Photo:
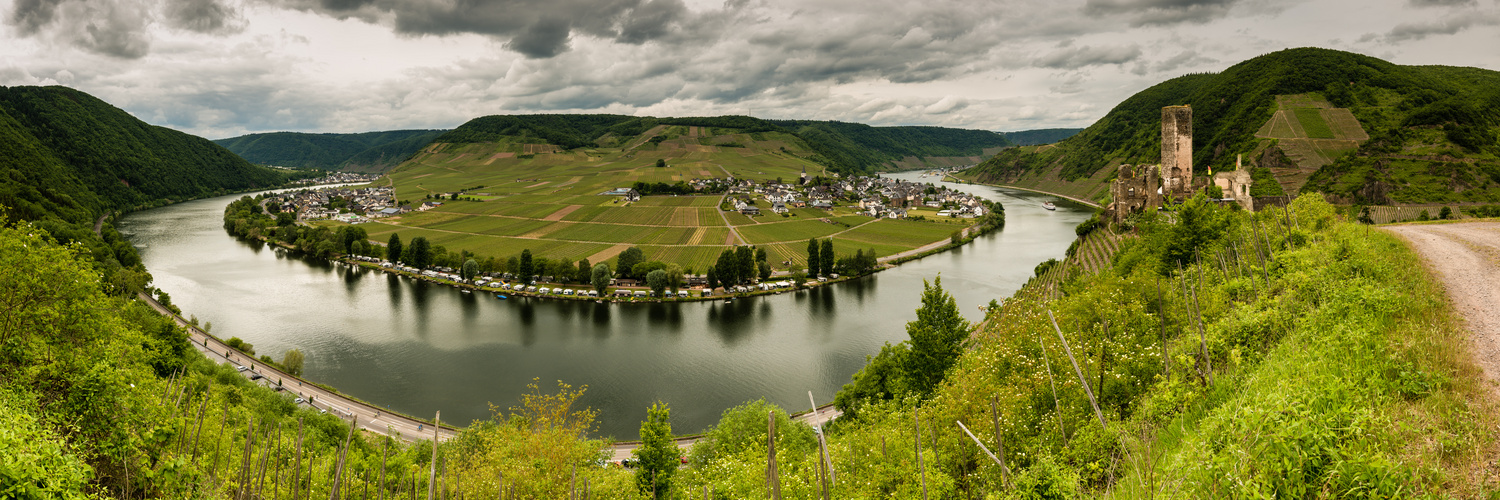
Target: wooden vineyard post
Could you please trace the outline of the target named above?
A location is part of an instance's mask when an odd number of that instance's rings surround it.
[[[834,471],[830,453],[827,446],[827,441],[822,429],[823,425],[820,423],[814,427],[818,434],[819,444],[826,469],[828,472],[830,487],[836,484],[836,475]],[[819,421],[819,411],[811,390],[808,393],[812,409],[812,413],[814,421]]]
[[[247,432],[244,449],[242,455],[241,466],[239,472],[239,481],[237,482],[236,497],[240,499],[244,498],[245,492],[249,477],[248,472],[252,448],[254,425],[254,419],[252,416],[247,425]]]
[[[1158,303],[1158,314],[1160,319],[1161,329],[1160,334],[1161,350],[1163,366],[1163,376],[1164,380],[1170,380],[1170,365],[1167,342],[1167,319],[1165,315],[1163,297],[1160,284],[1160,277],[1156,277],[1156,288]]]
[[[981,450],[993,460],[996,464],[1001,466],[1002,471],[1007,479],[1005,480],[1008,484],[1008,471],[1003,461],[988,449],[977,436],[976,436],[960,421],[956,421],[957,425],[979,446]]]
[[[201,403],[194,434],[192,438],[193,444],[193,450],[191,462],[196,462],[197,455],[200,444],[203,417],[209,397],[210,393],[206,392],[202,403]]]
[[[915,407],[913,410],[915,435],[914,448],[916,460],[919,468],[919,473],[923,494],[923,500],[928,500],[928,495],[927,486],[925,480],[925,466],[922,459],[921,448],[921,429],[919,411]]]
[[[781,500],[780,486],[775,453],[775,412],[772,411],[768,413],[768,443],[767,483],[769,492],[772,500]]]
[[[382,457],[381,468],[379,478],[379,487],[377,490],[377,500],[383,500],[384,495],[386,488],[386,474],[388,451],[389,439],[382,440]]]
[[[218,437],[215,442],[214,455],[214,464],[210,475],[213,481],[217,482],[217,478],[220,453],[220,447],[222,442],[228,410],[228,404],[226,400],[221,411],[221,422]]]
[[[298,418],[298,433],[295,465],[293,470],[292,485],[292,500],[298,500],[300,491],[300,476],[303,453],[302,449],[303,445],[304,432],[302,419]],[[311,476],[308,481],[311,482]]]
[[[434,493],[434,489],[436,478],[437,455],[438,441],[438,428],[440,420],[440,410],[435,415],[433,430],[433,436],[432,453],[431,457],[427,499],[432,500]]]
[[[357,416],[351,420],[351,425],[350,430],[343,445],[338,454],[336,467],[333,479],[333,483],[330,493],[330,500],[336,500],[340,499],[340,492],[344,477],[343,472],[347,455],[348,448],[353,435],[357,428]]]
[[[1003,435],[1000,428],[998,410],[998,401],[996,396],[992,396],[991,401],[991,406],[996,442],[996,451],[998,454],[998,460],[1001,466],[1003,483],[1008,489],[1010,486],[1009,470],[1005,460],[1005,455],[1003,441]]]
[[[1080,381],[1101,424],[1101,428],[1107,429],[1107,425],[1093,392],[1090,388],[1085,377],[1072,353],[1070,348],[1058,325],[1052,312],[1048,309],[1049,318],[1071,362]]]

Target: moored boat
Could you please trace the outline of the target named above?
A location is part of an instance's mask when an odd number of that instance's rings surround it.
[[[1052,202],[1048,201],[1042,204],[1042,207],[1047,210],[1051,211],[1055,211],[1056,207]]]

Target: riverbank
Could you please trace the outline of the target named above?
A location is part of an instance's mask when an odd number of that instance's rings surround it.
[[[1104,208],[1096,203],[1074,197],[1053,192],[1013,185],[984,183],[976,182],[958,177],[951,174],[945,174],[944,179],[945,182],[951,182],[974,185],[980,185],[985,186],[1019,190],[1054,196],[1072,201],[1097,209]],[[953,181],[947,181],[950,177]]]

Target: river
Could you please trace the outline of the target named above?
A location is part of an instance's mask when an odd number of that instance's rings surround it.
[[[825,404],[883,343],[905,341],[904,323],[914,319],[924,281],[938,276],[971,321],[982,318],[977,306],[1008,296],[1026,282],[1038,262],[1061,257],[1074,238],[1074,227],[1093,213],[1090,207],[1042,194],[982,186],[942,183],[1004,203],[1007,226],[958,249],[931,256],[862,279],[802,292],[720,302],[672,304],[614,304],[538,299],[499,300],[488,294],[463,294],[449,287],[297,257],[268,246],[237,240],[222,230],[222,210],[238,195],[187,202],[130,214],[117,227],[136,244],[155,282],[187,314],[212,324],[212,333],[221,338],[239,337],[275,359],[294,347],[306,354],[305,377],[369,402],[422,417],[441,410],[445,421],[462,424],[491,417],[491,403],[502,412],[516,405],[535,378],[544,394],[554,392],[558,381],[588,388],[581,402],[599,412],[597,435],[635,440],[648,405],[657,400],[670,404],[674,433],[698,432],[716,423],[722,410],[760,397],[795,412],[808,409],[808,391]],[[904,172],[887,176],[936,183],[935,178]],[[1041,209],[1044,200],[1054,200],[1057,211]]]

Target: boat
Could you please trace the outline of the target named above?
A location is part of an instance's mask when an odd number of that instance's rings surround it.
[[[498,299],[505,300],[509,298],[505,295],[497,294],[494,296]]]
[[[1042,204],[1042,207],[1047,210],[1051,211],[1055,211],[1056,207],[1052,202],[1048,201]]]
[[[468,294],[472,293],[471,290],[467,289],[461,289],[461,293]]]

